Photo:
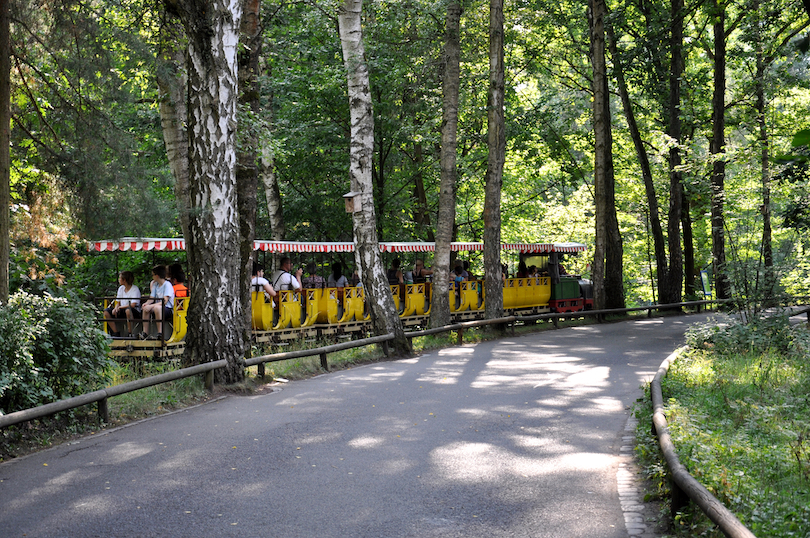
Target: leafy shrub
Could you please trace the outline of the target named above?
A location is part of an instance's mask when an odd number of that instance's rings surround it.
[[[784,352],[788,352],[793,346],[796,339],[803,341],[804,337],[801,330],[792,330],[787,316],[782,315],[754,319],[747,324],[727,316],[709,320],[705,323],[692,326],[686,333],[687,344],[694,349],[711,349],[722,355],[753,352],[764,352],[770,350]]]
[[[105,336],[94,321],[99,314],[91,307],[79,301],[47,296],[36,296],[21,291],[11,297],[8,304],[0,306],[0,413],[7,413],[74,396],[97,389],[106,382],[106,372],[110,363],[108,356],[109,348]]]

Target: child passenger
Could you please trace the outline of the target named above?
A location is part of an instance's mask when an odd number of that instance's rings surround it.
[[[116,298],[104,311],[104,316],[106,320],[119,319],[127,319],[128,336],[132,337],[132,320],[141,317],[140,300],[141,295],[138,287],[134,285],[134,276],[132,272],[128,271],[121,271],[119,275],[118,281],[120,285],[116,294]],[[121,336],[117,323],[113,321],[109,321],[113,336]]]
[[[171,319],[173,315],[174,297],[174,289],[171,283],[167,278],[167,268],[163,265],[158,265],[153,268],[152,281],[150,285],[150,298],[144,302],[142,308],[144,332],[140,334],[141,339],[145,339],[149,336],[147,330],[152,314],[157,322],[157,340],[163,340],[163,319]]]

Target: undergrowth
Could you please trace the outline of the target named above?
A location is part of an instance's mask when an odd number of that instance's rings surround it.
[[[757,537],[810,537],[810,366],[807,361],[810,344],[810,332],[803,326],[791,327],[786,317],[780,316],[745,324],[725,319],[693,327],[687,334],[689,349],[671,367],[662,384],[666,415],[671,435],[681,461],[693,476],[734,513]],[[655,440],[650,432],[652,410],[648,393],[635,409],[639,421],[637,453],[653,485],[650,497],[666,497],[669,492],[668,479]],[[676,515],[672,527],[676,536],[721,537],[721,533],[699,508],[692,506]]]

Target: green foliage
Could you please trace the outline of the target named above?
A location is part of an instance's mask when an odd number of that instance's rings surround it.
[[[717,354],[730,355],[745,353],[760,353],[770,351],[787,353],[796,343],[804,340],[805,332],[791,327],[789,318],[785,316],[772,316],[756,318],[746,324],[736,318],[725,316],[715,318],[705,323],[691,326],[686,332],[686,342],[693,349],[715,350]]]
[[[154,53],[148,40],[156,34],[157,14],[141,2],[87,2],[34,0],[16,3],[11,32],[12,45],[11,148],[11,181],[13,197],[29,205],[38,196],[56,189],[63,201],[61,212],[70,215],[74,227],[93,237],[135,235],[157,235],[169,232],[175,218],[171,175],[168,170],[161,132],[157,90],[153,83]]]
[[[99,315],[95,310],[79,301],[18,292],[11,297],[8,304],[0,306],[0,412],[7,413],[78,395],[101,387],[107,379],[105,371],[109,364],[108,354],[109,350],[104,334],[99,330],[94,320]]]
[[[673,363],[663,384],[666,413],[670,431],[681,461],[698,480],[739,517],[741,521],[759,537],[805,536],[810,526],[810,455],[810,401],[806,398],[810,387],[810,368],[806,360],[810,334],[804,326],[790,327],[785,318],[747,324],[729,323],[710,328],[706,326],[693,329],[688,338],[691,345],[699,347]],[[679,536],[721,536],[712,523],[696,508],[679,515],[674,523]]]

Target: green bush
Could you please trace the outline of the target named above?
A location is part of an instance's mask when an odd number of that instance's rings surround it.
[[[94,320],[100,315],[91,307],[79,301],[53,297],[32,295],[21,291],[11,297],[8,304],[0,306],[0,414],[28,408],[77,395],[100,388],[107,381],[106,374],[109,364],[107,339]]]
[[[729,317],[719,317],[702,324],[697,324],[689,328],[686,334],[686,343],[693,349],[713,350],[717,353],[725,355],[753,352],[764,352],[770,350],[781,352],[787,352],[804,338],[801,332],[791,328],[789,318],[785,315],[752,319],[748,324]]]

